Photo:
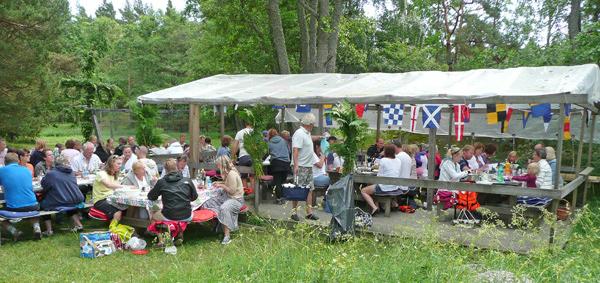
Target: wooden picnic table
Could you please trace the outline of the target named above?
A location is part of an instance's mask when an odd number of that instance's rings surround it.
[[[152,211],[157,211],[162,209],[162,203],[160,198],[156,201],[149,200],[147,196],[148,192],[144,192],[137,190],[118,190],[107,198],[108,203],[119,205],[123,205],[128,207],[125,214],[122,219],[122,223],[139,228],[146,228],[150,223],[150,216]],[[216,195],[219,189],[197,189],[198,197],[195,201],[191,202],[192,210],[193,211],[199,208],[209,199]],[[197,188],[197,186],[195,179],[194,182]]]

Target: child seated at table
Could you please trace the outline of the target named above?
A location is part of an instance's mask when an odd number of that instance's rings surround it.
[[[525,182],[527,187],[530,188],[537,188],[536,181],[540,168],[538,163],[537,162],[533,162],[528,165],[527,169],[527,173],[521,176],[516,176],[512,177],[512,180]]]

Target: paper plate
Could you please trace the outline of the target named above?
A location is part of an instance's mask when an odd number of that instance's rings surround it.
[[[132,250],[131,253],[137,255],[144,255],[148,254],[149,251],[144,249],[142,250]]]

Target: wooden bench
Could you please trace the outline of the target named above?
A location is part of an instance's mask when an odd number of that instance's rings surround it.
[[[589,189],[592,193],[597,192],[600,188],[600,176],[588,176]],[[578,174],[575,174],[561,173],[561,177],[562,176],[565,183],[570,182],[574,180],[578,177]],[[581,196],[580,194],[580,200],[582,196],[584,201],[581,203],[585,203],[585,200],[587,200],[587,195]],[[587,190],[584,190],[584,193],[587,193]]]
[[[59,213],[59,211],[40,211],[40,213],[35,215],[17,218],[8,218],[0,217],[0,222],[6,221],[8,220],[9,221],[13,220],[14,221],[20,221],[26,219],[38,218],[44,216],[53,215]],[[2,230],[0,227],[0,244],[1,246],[2,238]]]
[[[399,196],[403,195],[405,194],[400,192],[400,193],[395,194],[377,195],[372,195],[373,200],[377,204],[383,204],[384,208],[384,216],[386,217],[390,217],[391,213],[391,202]],[[357,186],[359,187],[355,187],[355,200],[364,201],[364,200],[361,193],[362,186]]]

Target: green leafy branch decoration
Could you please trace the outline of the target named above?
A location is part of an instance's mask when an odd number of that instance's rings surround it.
[[[346,175],[352,173],[356,164],[357,154],[360,148],[360,145],[364,142],[368,128],[368,124],[363,120],[358,117],[353,105],[347,101],[343,101],[334,107],[332,115],[338,125],[339,131],[344,141],[343,143],[332,145],[333,149],[344,159],[343,174]]]

